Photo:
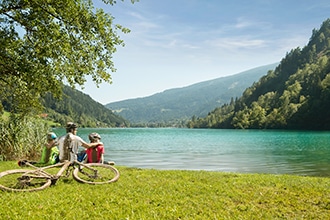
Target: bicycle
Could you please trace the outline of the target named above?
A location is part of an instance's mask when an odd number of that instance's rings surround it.
[[[96,185],[97,184],[105,184],[114,182],[118,180],[120,175],[118,170],[114,167],[110,165],[106,164],[96,163],[88,163],[86,164],[75,161],[73,162],[67,161],[60,163],[43,167],[37,167],[27,161],[23,163],[28,168],[34,168],[32,169],[17,169],[0,172],[0,189],[5,191],[20,192],[28,192],[42,190],[52,185],[55,185],[58,179],[62,177],[64,172],[66,171],[66,178],[72,173],[73,178],[78,182]],[[57,171],[59,167],[61,169]]]

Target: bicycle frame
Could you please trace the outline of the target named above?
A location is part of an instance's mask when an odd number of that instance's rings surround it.
[[[64,171],[68,169],[68,167],[72,164],[70,161],[66,161],[64,162],[44,167],[37,167],[32,164],[28,162],[27,162],[24,164],[28,166],[34,168],[34,170],[27,171],[26,173],[22,175],[22,177],[27,176],[31,178],[46,178],[51,180],[52,182],[53,183],[50,185],[55,185],[57,180],[61,177]],[[54,168],[57,167],[61,167],[61,168],[57,173],[56,175],[50,174],[45,171],[47,169]]]
[[[61,177],[64,172],[65,171],[71,166],[78,165],[82,167],[86,168],[94,172],[95,174],[97,171],[97,170],[83,164],[76,160],[76,161],[73,162],[67,161],[60,163],[43,167],[37,167],[32,164],[28,162],[26,162],[26,165],[35,169],[35,170],[25,172],[27,173],[22,175],[23,176],[27,176],[35,178],[48,178],[52,180],[52,185],[55,185],[57,180]],[[61,168],[57,173],[56,175],[50,174],[45,171],[47,169],[54,168],[57,167],[61,167]],[[35,174],[37,171],[39,175],[33,176],[35,175],[30,175],[30,173]]]

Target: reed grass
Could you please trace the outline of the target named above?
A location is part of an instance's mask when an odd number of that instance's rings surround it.
[[[42,147],[46,142],[46,135],[51,130],[47,122],[39,118],[31,117],[20,117],[13,115],[8,116],[0,118],[0,161],[9,160],[14,160],[22,158],[32,160],[39,159]]]
[[[328,219],[330,212],[330,178],[324,177],[311,177],[287,175],[227,173],[221,172],[139,169],[120,166],[116,166],[121,174],[119,181],[111,184],[95,186],[77,183],[72,177],[60,179],[56,185],[42,191],[30,193],[20,193],[0,192],[0,216],[5,219],[137,219],[242,219]],[[10,169],[17,168],[16,162],[0,162],[0,171]]]

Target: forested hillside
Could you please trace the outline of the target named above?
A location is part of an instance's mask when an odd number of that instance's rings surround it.
[[[244,91],[243,95],[238,99],[213,110],[210,114],[204,118],[199,118],[193,117],[187,126],[197,128],[254,128],[291,129],[330,129],[330,19],[324,21],[319,30],[314,29],[308,44],[303,48],[297,48],[290,51],[282,60],[275,70],[270,72]]]
[[[133,123],[145,124],[149,126],[154,123],[163,126],[171,124],[175,124],[177,127],[184,120],[188,120],[194,115],[202,117],[206,116],[208,112],[212,111],[213,109],[226,103],[229,103],[232,98],[239,97],[242,95],[243,91],[262,76],[267,74],[267,71],[272,70],[276,67],[277,63],[256,68],[237,74],[231,76],[223,77],[191,85],[186,87],[167,90],[148,97],[121,101],[107,104],[106,106]]]
[[[54,99],[51,94],[47,94],[43,100],[43,104],[45,107],[45,116],[49,119],[57,122],[62,125],[65,125],[67,121],[73,121],[84,127],[113,127],[128,126],[128,122],[120,116],[116,115],[110,110],[101,104],[95,101],[89,96],[83,93],[68,86],[63,86],[63,96],[62,100]]]

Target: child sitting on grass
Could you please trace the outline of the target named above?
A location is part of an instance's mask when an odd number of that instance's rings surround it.
[[[58,162],[59,162],[59,151],[57,147],[57,140],[56,142],[57,137],[55,133],[53,132],[51,132],[47,134],[47,142],[45,146],[43,148],[41,158],[39,162],[39,164],[54,164]]]
[[[89,163],[102,163],[107,164],[114,165],[114,162],[110,161],[108,162],[104,161],[104,152],[105,152],[103,144],[100,141],[101,139],[100,135],[97,133],[92,133],[88,136],[91,143],[96,143],[100,142],[101,143],[100,144],[93,148],[90,148],[86,149],[87,159],[86,157],[86,162]]]
[[[47,142],[44,147],[43,145],[41,156],[41,158],[39,162],[34,161],[30,161],[24,160],[18,162],[19,167],[20,166],[24,166],[26,162],[30,162],[28,163],[33,164],[36,166],[40,166],[51,165],[59,162],[59,151],[57,147],[57,140],[56,142],[57,137],[55,133],[53,132],[51,132],[47,134]]]

